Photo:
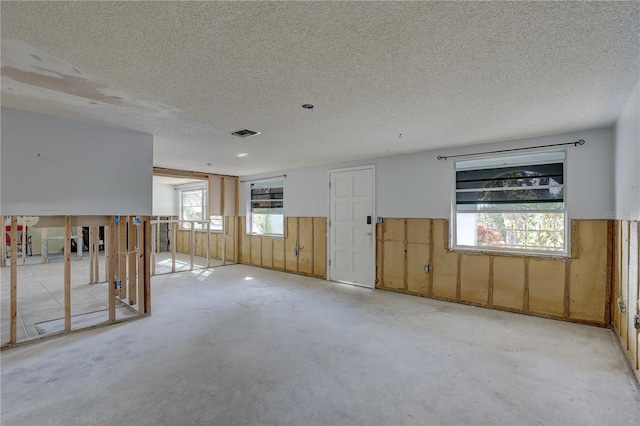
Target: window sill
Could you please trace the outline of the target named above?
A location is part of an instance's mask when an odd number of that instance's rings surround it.
[[[509,250],[498,250],[486,249],[471,247],[462,247],[458,246],[447,250],[453,253],[457,253],[475,255],[483,255],[505,257],[534,258],[566,261],[572,258],[567,252],[557,252],[553,253],[549,252],[527,251]]]
[[[268,234],[250,233],[246,233],[247,236],[255,236],[271,238],[276,239],[285,239],[284,234]]]

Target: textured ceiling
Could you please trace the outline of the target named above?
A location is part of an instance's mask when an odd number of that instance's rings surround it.
[[[640,76],[639,2],[142,2],[2,2],[2,106],[137,130],[155,135],[154,162],[156,166],[241,175],[337,161],[557,133],[612,125]],[[263,132],[258,136],[242,139],[227,134],[243,127]],[[314,110],[301,109],[302,103],[314,103]]]

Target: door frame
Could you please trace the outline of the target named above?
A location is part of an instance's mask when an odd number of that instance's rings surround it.
[[[329,226],[331,219],[331,197],[333,188],[329,187],[327,194],[328,215],[327,216],[327,259],[326,264],[327,276],[327,280],[341,282],[366,288],[375,289],[376,285],[376,235],[375,235],[377,219],[376,212],[376,183],[377,177],[375,164],[370,164],[366,165],[331,169],[327,170],[328,185],[330,185],[332,173],[336,173],[365,170],[371,170],[372,174],[372,183],[371,187],[372,197],[372,224],[373,228],[372,233],[373,241],[371,249],[371,264],[373,281],[371,286],[357,283],[341,281],[332,279],[331,274],[331,267],[329,263],[331,260],[332,245],[331,234],[331,226]]]

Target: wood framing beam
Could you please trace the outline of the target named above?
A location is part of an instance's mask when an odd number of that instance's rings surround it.
[[[141,224],[137,226],[136,241],[137,267],[137,303],[138,311],[140,314],[144,313],[144,302],[145,264],[151,260],[146,257],[151,255],[151,246],[149,251],[145,251],[145,241],[144,237],[145,231],[145,226],[149,225],[149,234],[153,236],[153,230],[151,232],[150,217],[141,218]],[[149,242],[151,242],[152,238],[151,237]]]
[[[94,271],[95,251],[94,243],[95,233],[95,227],[89,227],[89,245],[88,249],[89,253],[89,283],[93,283],[97,282]]]
[[[226,204],[225,206],[226,200],[226,178],[222,176],[221,206],[222,218],[222,264],[226,266],[226,234],[227,236],[226,229]]]
[[[65,326],[65,331],[71,331],[71,216],[65,216],[65,228],[64,251],[64,304]]]
[[[206,259],[207,263],[206,264],[206,268],[210,268],[210,235],[211,237],[210,230],[210,221],[207,221],[206,228]]]
[[[190,263],[190,270],[194,270],[194,266],[195,244],[195,223],[191,221],[190,226],[190,235],[189,233],[190,239],[189,243]]]
[[[6,233],[5,216],[3,215],[1,216],[0,217],[0,226],[2,230],[2,237],[0,243],[0,250],[2,254],[2,258],[0,260],[0,267],[5,267],[6,265],[7,252],[6,239]]]
[[[17,339],[17,216],[11,216],[10,235],[10,254],[11,252],[10,268],[10,344],[16,343]]]
[[[109,321],[116,321],[115,301],[116,289],[116,272],[117,258],[116,260],[117,238],[115,217],[110,217],[110,226],[108,226],[108,235],[107,232],[107,228],[105,228],[105,243],[108,243],[108,253],[105,249],[106,266],[108,287],[108,299]]]
[[[174,273],[176,269],[175,267],[176,265],[176,257],[177,235],[177,231],[178,223],[172,222],[170,225],[171,233],[172,237],[171,244],[171,272]]]
[[[150,289],[151,285],[150,280],[150,271],[149,258],[147,254],[150,250],[150,240],[151,236],[150,231],[150,221],[147,216],[144,223],[144,254],[145,252],[144,261],[144,314],[151,314],[151,293]]]
[[[127,256],[126,252],[127,250],[127,216],[119,216],[118,233],[118,240],[116,253],[118,258],[118,279],[120,282],[119,297],[121,300],[127,298],[127,266],[126,268]]]
[[[78,226],[76,229],[77,236],[76,241],[77,256],[77,260],[82,260],[83,258],[84,241],[83,236],[83,230],[82,226]]]
[[[26,250],[27,242],[27,225],[26,216],[22,216],[22,232],[20,237],[21,241],[22,251],[22,257],[21,255],[22,262],[23,266],[26,262],[26,256],[27,248]]]
[[[136,304],[137,294],[136,288],[137,278],[137,266],[136,262],[137,258],[136,246],[136,234],[139,227],[133,224],[134,217],[130,215],[128,223],[128,243],[127,247],[128,259],[128,297],[130,305]]]

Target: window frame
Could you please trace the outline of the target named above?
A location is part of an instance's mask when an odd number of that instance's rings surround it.
[[[286,217],[284,212],[285,192],[285,176],[281,177],[276,177],[254,180],[247,182],[247,209],[245,231],[247,235],[254,235],[279,238],[284,238],[286,231]],[[253,207],[252,190],[253,185],[257,185],[261,183],[270,183],[276,181],[282,181],[282,198],[275,200],[282,202],[282,233],[261,233],[253,232]]]
[[[210,230],[211,233],[222,233],[222,226],[218,229],[214,228],[213,225],[214,219],[209,215],[208,194],[209,189],[207,183],[202,184],[192,185],[182,187],[177,187],[179,200],[179,212],[180,230],[190,230],[191,228],[190,224],[195,221],[194,230],[196,232],[207,232],[206,223],[207,221],[211,223]],[[196,192],[201,190],[202,194],[202,198],[203,202],[201,207],[202,213],[202,220],[193,220],[184,218],[184,193],[189,192]],[[214,220],[222,222],[223,216],[219,216]],[[198,227],[199,224],[202,227]]]
[[[563,210],[511,210],[507,209],[499,210],[476,211],[476,213],[516,213],[521,212],[544,213],[562,213],[564,225],[564,250],[558,251],[482,246],[457,245],[457,213],[474,213],[470,211],[457,211],[457,185],[456,172],[460,170],[456,168],[456,161],[453,162],[451,169],[451,180],[452,184],[450,213],[451,223],[449,235],[449,250],[453,252],[468,252],[511,255],[515,256],[569,258],[571,251],[571,230],[568,212],[568,196],[569,192],[568,175],[568,150],[532,149],[527,153],[500,155],[490,154],[474,155],[474,159],[480,160],[482,159],[516,157],[525,155],[563,153],[564,158],[560,160],[537,161],[516,163],[503,166],[505,167],[539,165],[562,162],[563,166]],[[466,168],[461,170],[479,170],[491,168],[500,168],[497,166]]]

